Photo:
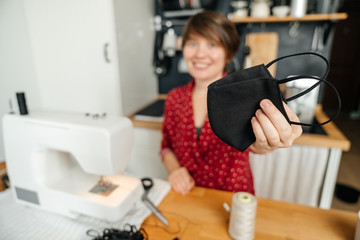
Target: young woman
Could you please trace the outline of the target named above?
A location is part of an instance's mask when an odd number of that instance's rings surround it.
[[[267,98],[261,101],[259,109],[251,121],[256,140],[246,151],[242,152],[224,143],[215,135],[211,129],[207,115],[207,89],[208,85],[224,76],[227,66],[235,55],[239,46],[239,37],[234,25],[221,13],[213,11],[205,11],[190,18],[184,29],[182,46],[183,54],[188,70],[193,79],[186,85],[173,89],[168,93],[165,105],[164,119],[162,132],[163,136],[161,147],[161,153],[163,161],[169,173],[168,180],[174,190],[183,195],[188,193],[195,185],[204,187],[236,192],[241,191],[249,192],[254,194],[253,179],[249,161],[249,150],[258,153],[265,153],[270,152],[277,148],[290,146],[294,140],[302,134],[301,126],[290,125],[277,108]],[[289,118],[293,121],[298,121],[297,116],[284,104]]]

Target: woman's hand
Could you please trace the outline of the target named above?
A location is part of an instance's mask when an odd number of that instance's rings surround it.
[[[256,139],[255,143],[250,146],[252,150],[257,153],[265,153],[270,152],[278,148],[282,148],[291,146],[294,140],[302,134],[302,130],[301,126],[297,125],[290,125],[283,115],[269,99],[263,99],[260,103],[261,109],[257,110],[255,117],[252,118],[251,122]],[[299,122],[299,120],[295,113],[284,103],[284,107],[287,114],[290,120],[295,122]]]
[[[191,189],[195,186],[195,182],[194,180],[185,167],[180,167],[169,174],[168,180],[171,186],[174,190],[176,192],[180,194],[184,195],[190,192]]]

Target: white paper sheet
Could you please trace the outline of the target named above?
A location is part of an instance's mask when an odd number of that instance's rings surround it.
[[[124,229],[125,224],[135,225],[139,229],[142,223],[152,212],[144,205],[142,201],[137,202],[134,206],[126,215],[123,219],[115,222],[109,222],[82,215],[76,219],[72,219],[53,213],[22,205],[15,202],[13,194],[9,189],[0,193],[0,240],[25,240],[23,239],[31,240],[88,240],[92,238],[85,233],[90,229],[98,231],[101,235],[104,228],[109,228]],[[170,186],[168,182],[158,179],[154,179],[154,184],[148,195],[155,205],[158,205],[170,190]]]

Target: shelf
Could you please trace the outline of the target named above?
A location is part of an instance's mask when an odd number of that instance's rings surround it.
[[[261,23],[282,22],[290,22],[311,21],[331,21],[344,20],[348,17],[347,13],[334,13],[332,14],[308,14],[301,18],[298,18],[290,16],[283,17],[271,16],[265,18],[243,17],[235,17],[230,19],[232,22],[237,23]]]

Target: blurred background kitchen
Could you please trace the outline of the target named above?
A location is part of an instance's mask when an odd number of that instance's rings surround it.
[[[25,91],[29,110],[80,112],[86,114],[114,114],[132,117],[134,124],[135,140],[132,158],[128,171],[139,176],[147,175],[166,179],[166,172],[161,163],[159,153],[161,116],[164,96],[173,88],[187,83],[190,79],[183,61],[180,47],[182,30],[187,18],[205,9],[221,11],[229,17],[236,25],[242,41],[239,51],[231,64],[232,71],[271,61],[278,57],[294,53],[312,51],[325,56],[330,62],[330,72],[327,78],[338,90],[342,101],[341,113],[335,121],[338,131],[346,137],[344,146],[329,146],[322,144],[301,143],[300,155],[310,152],[314,162],[320,156],[325,160],[322,169],[315,174],[319,179],[310,202],[299,202],[311,205],[355,211],[360,209],[359,193],[360,185],[360,78],[356,71],[360,66],[358,56],[360,52],[359,44],[360,2],[353,0],[248,0],[241,1],[221,0],[155,0],[151,1],[89,0],[68,0],[64,1],[46,0],[0,0],[0,115],[18,111],[15,92]],[[320,106],[326,115],[331,116],[336,112],[338,102],[331,88],[323,85],[292,105],[303,121],[317,122],[314,116],[315,107]],[[277,63],[270,72],[279,79],[302,74],[321,76],[326,69],[325,63],[313,56],[304,56]],[[285,94],[293,94],[309,87],[308,82],[300,82],[281,87]],[[305,134],[325,136],[329,134],[322,128],[304,128]],[[258,181],[258,186],[275,185],[275,176]],[[269,193],[259,196],[285,200],[283,192],[294,186],[283,187],[279,196],[273,196]],[[330,174],[331,149],[336,149],[337,159]],[[0,138],[0,162],[5,162],[2,138]],[[286,154],[288,161],[295,157],[293,151]],[[323,155],[317,151],[318,146],[322,148]],[[257,171],[259,176],[268,174]],[[256,162],[257,167],[265,166]],[[0,174],[5,175],[5,169]],[[319,195],[326,195],[329,199]]]

